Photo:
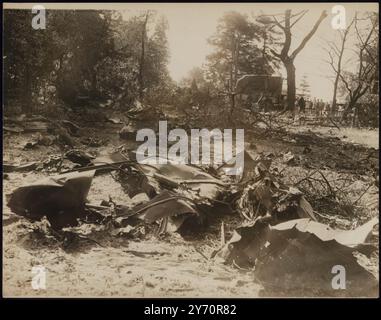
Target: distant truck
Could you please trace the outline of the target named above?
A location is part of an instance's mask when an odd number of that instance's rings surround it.
[[[283,109],[285,101],[285,96],[282,91],[283,78],[279,76],[247,74],[237,80],[235,91],[237,103],[249,109],[268,112],[269,111],[279,111]]]

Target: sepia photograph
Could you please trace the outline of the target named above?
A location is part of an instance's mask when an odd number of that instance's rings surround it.
[[[3,3],[3,60],[3,115],[2,298],[379,298],[379,2],[322,3],[9,3]],[[235,304],[212,304],[184,309],[147,303],[144,315],[214,314],[233,315],[237,312]]]

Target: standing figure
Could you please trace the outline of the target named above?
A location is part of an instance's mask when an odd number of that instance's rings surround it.
[[[305,112],[306,103],[303,97],[304,96],[301,96],[298,101],[299,112],[304,114]]]
[[[306,104],[304,99],[302,95],[298,100],[296,104],[296,106],[298,111],[298,115],[299,123],[300,125],[304,123],[305,119],[305,108]]]

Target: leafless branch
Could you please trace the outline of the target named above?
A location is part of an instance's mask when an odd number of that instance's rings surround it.
[[[326,11],[324,10],[321,14],[319,18],[316,22],[314,26],[311,31],[307,34],[300,44],[294,51],[291,55],[291,59],[294,59],[300,51],[304,48],[307,43],[311,38],[318,28],[320,24],[327,16],[328,15]]]
[[[275,25],[282,29],[283,30],[285,30],[285,27],[279,22],[275,16],[273,16],[273,18]]]
[[[304,15],[308,12],[308,10],[304,10],[300,12],[299,13],[292,16],[291,18],[295,17],[299,15],[300,15],[290,26],[291,29],[298,21],[302,19]]]

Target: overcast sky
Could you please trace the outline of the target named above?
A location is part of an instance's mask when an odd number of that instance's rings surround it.
[[[296,12],[306,9],[310,11],[291,29],[293,34],[291,52],[309,31],[320,15],[322,10],[327,10],[329,15],[322,23],[314,36],[295,60],[297,85],[305,74],[311,87],[311,95],[330,101],[332,94],[332,82],[327,78],[333,74],[328,64],[324,61],[327,57],[327,53],[323,50],[327,40],[337,39],[339,32],[331,27],[331,22],[334,15],[330,13],[335,3],[247,3],[202,3],[193,4],[189,3],[129,4],[118,3],[112,4],[91,3],[81,4],[60,3],[62,4],[46,4],[46,8],[67,8],[75,6],[90,9],[114,9],[127,10],[132,14],[148,9],[154,10],[167,17],[169,23],[168,38],[171,57],[169,67],[170,73],[174,80],[179,81],[195,66],[202,66],[208,53],[212,50],[207,43],[207,39],[215,32],[218,20],[226,11],[237,11],[251,16],[263,12],[269,14],[281,14],[288,8]],[[355,11],[378,11],[378,3],[339,3],[346,8],[347,22],[353,17]],[[349,59],[353,51],[347,50],[348,55],[345,60]],[[353,48],[353,41],[348,43],[348,49]],[[282,67],[281,73],[285,78],[285,73]],[[350,63],[348,67],[355,66]]]

